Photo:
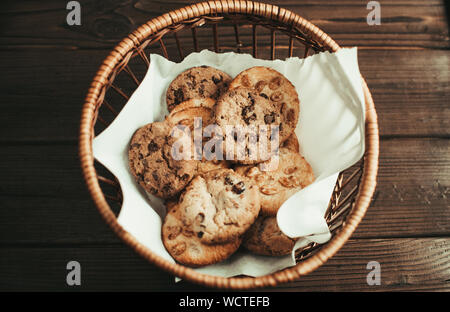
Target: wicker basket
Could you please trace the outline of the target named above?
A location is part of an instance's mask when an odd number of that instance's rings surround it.
[[[355,165],[340,174],[325,217],[332,233],[332,239],[324,245],[311,244],[299,251],[296,256],[297,262],[295,266],[261,277],[239,277],[225,278],[201,274],[185,266],[168,262],[141,244],[118,224],[116,216],[121,205],[120,186],[114,176],[93,159],[92,138],[111,122],[139,84],[149,65],[148,53],[157,48],[165,57],[178,61],[191,51],[199,51],[202,45],[217,52],[230,51],[252,53],[254,57],[274,59],[278,57],[297,56],[303,57],[320,51],[337,51],[340,47],[329,36],[312,24],[294,13],[276,6],[257,2],[229,0],[199,3],[167,13],[151,20],[137,29],[116,46],[102,64],[89,89],[82,112],[79,145],[82,170],[90,193],[101,215],[121,239],[147,260],[182,279],[212,287],[242,289],[270,286],[294,280],[318,268],[337,252],[349,238],[363,217],[375,190],[378,165],[379,143],[377,117],[372,98],[367,86],[363,81],[366,110],[366,155]],[[227,34],[226,38],[219,39],[219,34]]]

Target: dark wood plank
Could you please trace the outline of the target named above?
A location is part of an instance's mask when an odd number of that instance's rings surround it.
[[[15,245],[13,244],[25,245],[30,243],[47,244],[47,243],[64,245],[79,242],[100,244],[104,242],[121,244],[120,240],[103,220],[97,211],[93,202],[86,191],[84,195],[82,194],[77,198],[67,198],[48,196],[0,196],[1,207],[0,211],[1,223],[5,225],[0,228],[0,244]]]
[[[394,51],[370,50],[358,50],[360,72],[366,80],[373,97],[378,116],[380,135],[385,136],[441,136],[448,137],[450,133],[450,107],[448,100],[450,93],[450,53],[446,51],[416,51],[398,50]]]
[[[102,221],[91,200],[82,177],[77,156],[77,147],[70,145],[20,145],[16,146],[3,146],[0,150],[0,172],[2,179],[0,190],[0,201],[2,205],[0,212],[0,243],[62,243],[105,242],[115,243],[119,241]],[[378,185],[373,203],[369,208],[365,217],[355,233],[355,238],[442,236],[450,235],[450,175],[450,141],[446,139],[391,139],[381,141],[381,153]],[[114,196],[113,189],[105,186],[105,192]]]
[[[424,239],[351,240],[340,250],[336,256],[312,274],[306,276],[299,281],[284,286],[280,286],[278,290],[289,291],[338,291],[342,290],[355,291],[429,291],[434,290],[441,291],[450,289],[449,279],[450,275],[450,261],[448,257],[450,250],[450,238],[431,238]],[[378,261],[381,266],[381,286],[369,286],[366,281],[369,270],[365,269],[369,261]]]
[[[2,114],[0,114],[0,142],[61,141],[68,140],[73,141],[77,140],[80,114],[86,92],[95,73],[102,61],[108,54],[108,50],[94,51],[69,51],[27,50],[23,51],[0,51],[1,58],[9,61],[0,63],[0,71],[4,74],[0,88],[2,95]],[[359,62],[362,74],[366,79],[373,96],[379,117],[380,131],[381,135],[420,136],[431,136],[448,137],[450,133],[450,108],[447,100],[450,95],[450,87],[448,83],[450,79],[450,52],[435,50],[416,50],[412,51],[396,50],[359,50]],[[130,66],[139,78],[144,76],[146,68],[137,57]],[[127,92],[131,95],[134,84],[126,74],[122,73],[118,76],[120,86],[124,84],[131,87]],[[102,107],[102,114],[108,111]],[[159,52],[159,48],[151,50]],[[107,115],[106,119],[114,117]],[[116,107],[120,111],[120,105]]]
[[[113,2],[95,1],[80,1],[82,8],[82,26],[68,26],[65,20],[68,12],[65,8],[65,4],[55,0],[40,1],[39,3],[11,1],[5,1],[0,30],[1,48],[20,46],[40,47],[45,46],[63,46],[75,48],[111,47],[119,40],[150,19],[188,4],[186,0],[158,1],[141,0],[137,1],[122,0]],[[411,47],[434,48],[449,48],[448,32],[442,2],[438,0],[428,1],[411,1],[397,0],[382,3],[381,26],[369,26],[366,21],[368,11],[366,7],[367,3],[357,0],[335,1],[320,1],[316,0],[300,1],[282,0],[284,1],[266,1],[293,11],[308,19],[329,34],[343,46]],[[221,33],[222,41],[234,42],[234,34],[231,30]],[[35,27],[35,20],[39,20],[40,28]],[[264,40],[270,40],[270,34],[266,34]]]
[[[450,157],[450,140],[446,139],[391,139],[381,141],[380,150],[380,159],[378,184],[373,201],[357,230],[354,237],[414,237],[450,234]]]
[[[175,284],[171,275],[160,270],[140,257],[126,246],[97,245],[93,246],[41,247],[8,247],[0,249],[0,277],[0,290],[55,291],[77,290],[92,291],[132,291],[195,290],[206,289],[185,281]],[[450,250],[450,238],[429,238],[422,239],[351,240],[333,257],[317,270],[303,277],[298,281],[262,290],[291,291],[446,291],[450,290],[450,261],[448,257]],[[81,286],[73,287],[66,286],[66,264],[74,259],[81,264]],[[381,285],[368,286],[366,279],[369,272],[366,268],[369,261],[378,261],[381,267]]]

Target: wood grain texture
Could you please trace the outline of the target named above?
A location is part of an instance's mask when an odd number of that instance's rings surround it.
[[[5,247],[0,250],[0,290],[57,291],[65,290],[102,291],[168,291],[205,290],[205,288],[185,282],[175,284],[172,276],[158,269],[141,258],[125,246],[113,246],[103,245],[81,246],[67,246]],[[429,238],[420,239],[350,240],[335,256],[314,272],[303,277],[298,281],[262,290],[275,291],[424,291],[435,290],[446,291],[450,290],[450,260],[448,256],[450,249],[450,238]],[[66,283],[66,264],[74,259],[81,264],[81,287],[69,287]],[[366,281],[368,271],[366,267],[369,261],[378,261],[381,267],[381,285],[369,286]]]
[[[176,291],[205,289],[187,282],[173,283],[173,277],[145,261],[120,241],[102,220],[87,191],[79,167],[77,140],[81,107],[91,80],[105,57],[120,40],[149,19],[188,4],[186,0],[81,0],[83,25],[70,27],[66,23],[66,2],[55,0],[33,1],[5,0],[0,11],[0,91],[2,95],[0,124],[0,290],[121,290]],[[381,26],[370,26],[366,24],[367,1],[353,0],[265,1],[291,10],[306,18],[326,32],[342,46],[358,46],[359,65],[373,95],[382,134],[378,186],[372,203],[352,238],[337,254],[316,271],[295,282],[264,290],[265,291],[450,291],[450,108],[448,99],[450,95],[450,41],[442,1],[397,0],[381,1]],[[66,284],[66,263],[71,260],[81,261],[82,269],[82,287],[70,289]],[[236,46],[234,26],[220,24],[218,28],[220,51],[234,50]],[[258,57],[270,57],[271,34],[269,30],[258,27]],[[378,261],[381,265],[381,286],[367,286],[368,261]],[[214,44],[212,29],[207,25],[197,30],[199,47],[212,49]],[[242,26],[239,30],[242,52],[252,53],[252,27]],[[280,59],[288,56],[290,38],[277,32],[275,56]],[[188,29],[177,33],[185,55],[193,50],[192,34]],[[179,53],[175,37],[164,38],[164,44],[170,56],[177,60]],[[145,68],[137,58],[130,61],[130,66],[140,80],[145,74]],[[121,74],[116,81],[129,95],[132,91],[133,81]],[[114,116],[103,106],[101,114],[110,121]],[[149,53],[163,53],[157,44],[144,52]],[[114,109],[119,110],[121,104],[112,98],[107,98]],[[295,42],[294,54],[303,55],[303,48]],[[116,194],[113,187],[102,184],[107,194]]]
[[[378,185],[372,203],[353,237],[414,237],[450,234],[450,140],[446,139],[390,139],[381,141],[378,180]]]
[[[111,47],[119,40],[150,19],[187,4],[185,0],[158,1],[143,0],[135,1],[127,0],[105,1],[80,1],[82,9],[82,26],[68,27],[65,20],[67,12],[64,2],[53,0],[40,1],[39,3],[8,0],[3,3],[1,26],[5,25],[9,27],[0,27],[1,48],[8,48],[16,46],[29,46],[38,47],[53,46],[77,48],[98,48]],[[294,11],[321,28],[344,46],[408,47],[423,48],[449,48],[449,37],[442,2],[438,0],[426,1],[409,1],[399,0],[382,2],[381,26],[368,26],[366,19],[369,12],[366,7],[367,3],[358,0],[336,1],[323,1],[315,0],[301,1],[284,0],[280,1],[264,1]],[[231,31],[221,35],[229,38],[231,43],[234,39],[234,35]],[[39,20],[40,27],[35,27],[34,20]],[[263,40],[271,40],[268,33]]]
[[[2,96],[2,114],[0,114],[0,142],[59,141],[69,140],[74,142],[77,138],[81,108],[91,80],[108,51],[54,51],[50,53],[46,50],[38,50],[29,51],[0,51],[0,58],[10,60],[0,63],[0,71],[7,74],[7,79],[3,79],[0,89]],[[450,55],[449,51],[431,50],[361,50],[358,51],[360,68],[373,95],[379,119],[381,135],[420,136],[433,136],[446,137],[450,136],[450,107],[447,100],[450,96]],[[124,72],[117,77],[119,86],[131,87],[124,90],[130,95],[135,84]],[[129,65],[139,78],[144,76],[146,68],[137,58]],[[104,119],[112,120],[113,116],[109,114]],[[107,110],[103,107],[101,112],[108,114]],[[159,53],[159,47],[151,51]],[[120,111],[120,103],[115,108]],[[46,77],[40,77],[44,72]]]
[[[0,211],[0,243],[85,243],[98,242],[115,243],[120,242],[102,221],[99,214],[91,201],[80,172],[76,146],[70,145],[19,145],[15,146],[3,146],[0,150],[0,174],[3,178],[0,190],[0,200],[2,204]],[[450,172],[450,142],[446,139],[390,139],[381,142],[381,153],[378,185],[373,202],[353,237],[357,238],[444,236],[450,236]],[[106,194],[115,195],[114,189],[102,183]]]

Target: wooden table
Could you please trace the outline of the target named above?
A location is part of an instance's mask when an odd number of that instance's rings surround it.
[[[188,1],[99,1],[80,1],[82,9],[82,26],[68,26],[66,22],[66,2],[53,0],[35,1],[10,1],[2,1],[0,36],[1,107],[0,160],[0,290],[145,290],[149,291],[202,289],[186,282],[175,284],[172,276],[143,260],[117,238],[102,220],[91,199],[82,178],[77,153],[77,141],[80,113],[89,84],[102,61],[117,42],[142,23],[165,12],[185,5]],[[411,0],[381,1],[381,26],[369,26],[366,22],[367,10],[365,1],[357,0],[322,1],[316,0],[294,1],[283,0],[275,3],[299,14],[323,29],[342,46],[359,46],[359,66],[373,95],[379,118],[381,141],[378,185],[373,201],[364,219],[348,243],[322,267],[298,281],[280,286],[274,290],[293,291],[385,291],[450,290],[450,46],[443,2],[436,0],[423,1]],[[66,283],[66,264],[72,260],[78,261],[82,268],[82,286],[69,287]],[[371,260],[381,263],[381,285],[369,286],[366,281],[368,271],[366,266]]]

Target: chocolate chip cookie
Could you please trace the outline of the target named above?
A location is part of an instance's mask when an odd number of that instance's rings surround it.
[[[296,240],[289,237],[282,233],[278,226],[276,218],[277,217],[259,216],[255,222],[246,233],[242,244],[245,248],[257,254],[273,256],[280,256],[290,254],[295,244]]]
[[[231,169],[217,169],[219,170],[209,171],[202,176],[198,176],[193,179],[181,196],[179,202],[179,206],[181,219],[186,228],[194,233],[203,244],[213,244],[230,242],[234,241],[243,234],[251,225],[257,217],[260,209],[259,192],[256,186],[246,178],[236,173]]]
[[[171,111],[179,104],[190,99],[209,98],[217,99],[227,88],[232,79],[229,75],[215,68],[208,66],[200,66],[198,67],[194,67],[187,70],[178,75],[171,83],[168,88],[166,94],[166,100],[169,112]]]
[[[226,259],[238,249],[241,243],[242,239],[238,238],[227,243],[221,244],[203,244],[198,236],[191,230],[184,225],[180,213],[181,211],[178,204],[173,204],[168,211],[162,226],[162,240],[166,249],[173,258],[178,262],[192,267],[196,267],[208,265],[222,261]]]
[[[131,140],[128,154],[129,160],[129,167],[136,180],[145,190],[154,195],[163,198],[168,198],[177,194],[188,184],[195,174],[196,164],[191,160],[178,160],[172,157],[171,147],[173,143],[174,138],[170,137],[170,126],[165,122],[154,122],[142,127],[136,131]]]
[[[258,95],[267,99],[276,109],[274,111],[276,119],[271,121],[270,112],[264,117],[274,124],[279,117],[280,121],[280,144],[295,130],[298,121],[300,109],[299,104],[299,97],[294,85],[283,75],[277,71],[268,67],[256,66],[243,71],[235,77],[230,84],[229,89],[233,89],[241,87],[250,88],[254,90]]]
[[[243,87],[239,87],[228,91],[217,101],[215,109],[215,116],[216,124],[221,128],[224,138],[224,143],[225,159],[244,164],[251,164],[261,162],[268,159],[283,141],[284,142],[291,133],[286,132],[291,128],[282,125],[287,122],[282,115],[277,104],[261,96],[252,89]]]
[[[239,166],[235,168],[236,172],[248,178],[256,184],[259,189],[261,200],[261,214],[269,216],[275,216],[281,205],[291,196],[314,181],[314,175],[311,167],[305,159],[298,153],[283,147],[279,149],[278,160],[272,159],[256,166]],[[266,171],[260,170],[265,169]]]

